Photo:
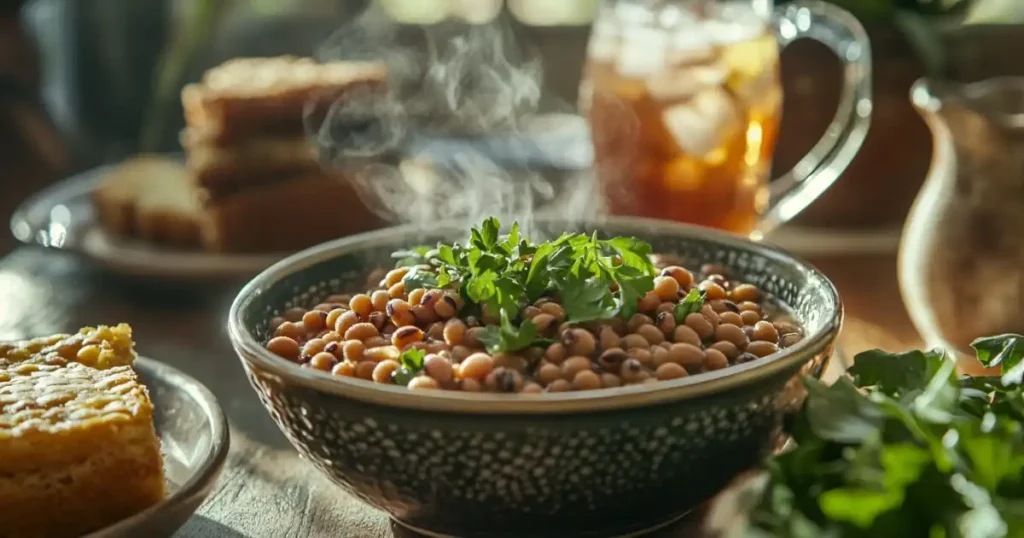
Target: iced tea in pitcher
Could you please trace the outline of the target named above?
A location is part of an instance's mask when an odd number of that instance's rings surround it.
[[[754,231],[769,202],[769,174],[780,123],[782,96],[778,63],[780,45],[770,0],[604,0],[592,30],[579,105],[591,123],[597,171],[608,213],[620,215],[634,215],[694,223],[745,234]],[[792,23],[791,34],[799,33],[798,24]]]

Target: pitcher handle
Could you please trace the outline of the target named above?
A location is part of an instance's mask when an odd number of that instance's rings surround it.
[[[871,86],[871,59],[870,44],[865,30],[853,15],[833,5],[820,1],[799,1],[775,8],[775,17],[777,38],[781,49],[799,38],[811,38],[829,47],[843,63],[844,82],[835,116],[822,137],[808,153],[788,172],[772,181],[770,187],[770,206],[758,225],[758,232],[764,234],[793,218],[826,190],[849,165],[862,145],[869,128],[872,107]]]

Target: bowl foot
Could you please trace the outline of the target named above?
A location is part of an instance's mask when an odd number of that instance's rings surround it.
[[[685,511],[670,518],[645,528],[631,531],[623,534],[610,534],[606,535],[589,532],[579,535],[580,537],[591,538],[641,538],[656,532],[677,523],[692,513],[692,511]],[[420,537],[431,538],[466,538],[462,536],[441,533],[421,528],[402,521],[392,516],[391,520],[393,524],[409,532],[408,538]],[[575,534],[565,537],[570,538]]]

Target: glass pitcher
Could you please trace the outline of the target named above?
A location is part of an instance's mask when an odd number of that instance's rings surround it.
[[[871,108],[869,43],[863,28],[851,14],[825,2],[792,2],[774,9],[771,0],[602,0],[591,34],[579,106],[590,119],[598,175],[606,210],[613,214],[643,216],[695,223],[758,237],[796,215],[833,183],[859,149],[868,130]],[[779,49],[799,38],[814,38],[829,47],[843,63],[845,80],[835,117],[822,138],[792,171],[769,183],[769,175],[781,118],[782,91],[778,66]]]
[[[901,292],[912,321],[927,345],[956,351],[961,370],[970,374],[987,373],[973,357],[969,345],[974,338],[1012,332],[1024,333],[1024,201],[1024,78],[999,78],[968,84],[921,80],[912,87],[910,98],[933,134],[932,166],[909,214],[901,242],[898,272]]]

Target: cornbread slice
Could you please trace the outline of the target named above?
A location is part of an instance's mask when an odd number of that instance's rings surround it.
[[[223,147],[200,145],[189,148],[187,165],[195,182],[207,196],[204,201],[221,198],[226,195],[253,185],[268,184],[300,174],[316,173],[321,168],[316,147],[302,135],[279,139],[267,138],[256,138],[240,142],[233,146]]]
[[[160,501],[166,495],[160,446],[153,424],[153,409],[147,392],[130,366],[135,359],[129,325],[87,328],[74,335],[60,335],[0,345],[0,516],[0,538],[73,537],[95,531],[139,512]]]
[[[138,237],[158,243],[180,246],[193,246],[199,243],[198,214],[201,209],[198,190],[193,187],[193,180],[187,168],[180,162],[157,155],[140,155],[123,163],[102,180],[101,184],[92,194],[93,205],[99,222],[109,233],[124,237]]]
[[[206,250],[224,252],[281,252],[297,250],[332,239],[377,228],[383,224],[382,220],[368,209],[351,184],[342,176],[325,172],[290,177],[281,181],[261,186],[252,186],[207,206],[202,224],[203,244]]]
[[[358,88],[381,86],[386,83],[387,71],[384,62],[359,62],[339,61],[320,64],[312,59],[292,56],[282,56],[274,58],[242,58],[230,60],[206,72],[199,83],[187,85],[182,89],[182,100],[186,121],[194,136],[221,144],[239,138],[249,138],[255,133],[303,132],[303,109],[311,102],[334,100],[344,93]]]

